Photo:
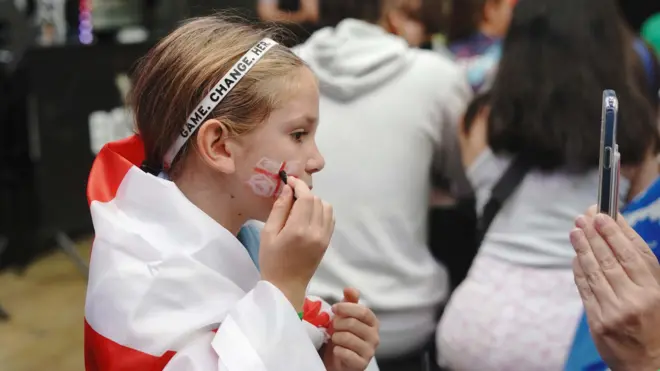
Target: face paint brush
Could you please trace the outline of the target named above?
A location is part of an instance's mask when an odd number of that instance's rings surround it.
[[[285,170],[280,170],[279,173],[278,173],[280,178],[285,185],[288,185],[288,176]],[[295,194],[295,189],[294,191],[294,196],[293,194],[294,202],[297,198]]]

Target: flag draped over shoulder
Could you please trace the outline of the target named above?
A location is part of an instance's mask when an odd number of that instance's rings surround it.
[[[87,371],[154,370],[301,371],[325,370],[317,351],[327,336],[323,330],[329,326],[332,315],[327,304],[308,300],[305,306],[305,321],[301,322],[296,312],[280,291],[268,282],[261,281],[259,273],[244,246],[229,232],[188,201],[173,182],[145,173],[138,168],[143,159],[144,147],[138,135],[105,145],[95,160],[88,182],[88,198],[95,231],[85,309],[85,363]]]

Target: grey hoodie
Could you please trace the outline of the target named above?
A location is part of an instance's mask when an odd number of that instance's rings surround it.
[[[296,48],[297,53],[305,60],[318,77],[320,81],[323,94],[338,100],[349,100],[378,88],[408,67],[412,60],[413,54],[404,39],[389,34],[379,27],[360,21],[352,19],[343,20],[336,28],[327,27],[314,33],[307,42]]]

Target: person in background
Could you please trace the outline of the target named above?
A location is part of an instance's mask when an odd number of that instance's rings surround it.
[[[634,198],[622,208],[621,212],[631,226],[653,250],[656,255],[660,254],[658,246],[660,242],[660,221],[656,216],[660,211],[660,181],[656,149],[648,151],[644,161],[639,167],[624,169],[624,176],[631,181],[630,195]],[[587,315],[583,315],[575,334],[572,347],[565,366],[565,371],[602,371],[608,368],[598,351],[594,342],[589,328]],[[658,94],[660,87],[660,80],[658,80],[660,65],[657,59],[640,39],[635,43],[642,46],[635,48],[635,56],[639,56],[640,62],[637,69],[639,78],[638,85],[642,91],[646,92],[645,97],[660,119],[660,98]],[[580,223],[583,228],[594,221],[590,219]],[[593,218],[593,211],[586,217]],[[585,233],[594,229],[585,229]],[[644,63],[647,59],[651,63]]]
[[[511,19],[511,12],[517,0],[453,0],[452,8],[447,37],[448,48],[466,73],[469,82],[475,92],[479,91],[487,79],[493,74],[501,55],[501,40],[506,33]]]
[[[285,23],[296,23],[300,24],[307,23],[316,23],[319,19],[319,0],[258,0],[257,7],[257,11],[261,21]]]
[[[597,365],[579,369],[592,370],[604,370],[608,368],[617,371],[654,371],[660,369],[660,298],[660,265],[658,261],[658,251],[653,252],[650,246],[644,241],[645,237],[634,230],[620,214],[616,221],[608,216],[596,213],[596,207],[592,207],[586,215],[578,217],[576,221],[577,228],[570,233],[571,242],[577,254],[573,264],[575,283],[579,290],[596,348],[603,360]],[[654,230],[658,233],[658,226],[655,222]],[[654,217],[659,212],[655,206]]]
[[[294,46],[307,39],[311,33],[317,29],[320,18],[319,4],[319,0],[258,0],[257,5],[257,14],[262,21],[279,23],[283,27],[290,31],[289,38],[283,41],[289,46]]]
[[[315,177],[315,194],[333,203],[337,222],[331,245],[310,285],[310,292],[333,302],[341,299],[335,291],[349,282],[359,285],[364,303],[373,309],[380,321],[380,344],[377,355],[380,369],[384,371],[402,370],[409,371],[423,370],[428,345],[431,340],[439,310],[448,295],[447,271],[432,256],[426,240],[427,212],[430,205],[431,169],[434,160],[442,165],[440,170],[449,181],[441,192],[445,194],[466,185],[457,146],[456,125],[471,95],[470,89],[455,63],[430,51],[417,49],[427,38],[427,32],[435,26],[424,22],[426,12],[441,6],[441,0],[365,0],[340,2],[349,17],[333,28],[321,29],[294,50],[318,76],[321,92],[320,121],[317,142],[327,161],[324,172]]]
[[[613,0],[522,0],[515,6],[511,24],[503,44],[503,53],[488,101],[468,130],[461,130],[461,146],[464,162],[477,197],[477,208],[481,213],[495,185],[513,164],[522,163],[526,174],[516,189],[504,204],[487,231],[468,276],[452,295],[438,327],[439,362],[450,369],[465,370],[560,370],[564,365],[574,331],[581,314],[582,304],[573,282],[572,261],[574,256],[567,233],[572,227],[575,218],[597,198],[602,90],[613,89],[618,94],[620,105],[618,140],[622,157],[621,197],[629,201],[633,193],[631,169],[640,169],[659,143],[656,116],[645,89],[636,76],[639,60],[635,54],[634,38],[626,27]]]

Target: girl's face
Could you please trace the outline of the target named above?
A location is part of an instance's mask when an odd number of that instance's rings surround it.
[[[316,145],[315,138],[319,113],[319,92],[316,78],[308,68],[302,68],[293,92],[288,92],[288,99],[281,107],[273,111],[266,121],[250,132],[237,140],[238,148],[235,159],[235,174],[240,184],[239,188],[243,199],[241,203],[248,213],[248,217],[264,221],[270,212],[273,202],[283,187],[283,183],[278,175],[280,170],[285,170],[289,176],[297,177],[312,187],[312,175],[323,169],[325,162]]]

